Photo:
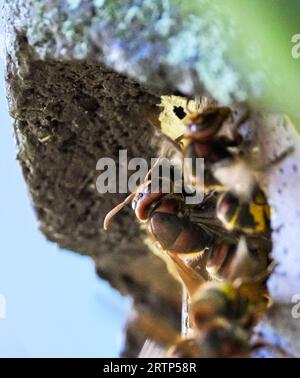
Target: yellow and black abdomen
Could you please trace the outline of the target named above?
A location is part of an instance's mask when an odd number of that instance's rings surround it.
[[[246,234],[268,234],[270,231],[270,208],[263,193],[259,190],[253,197],[252,201],[246,202],[242,201],[238,196],[231,192],[226,192],[221,195],[218,201],[217,208],[217,215],[227,230],[234,231],[232,230],[240,231]]]

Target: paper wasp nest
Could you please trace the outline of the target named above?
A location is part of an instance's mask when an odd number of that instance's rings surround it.
[[[203,17],[181,17],[172,6],[172,1],[159,0],[154,2],[149,0],[128,1],[102,0],[71,1],[65,0],[30,1],[26,0],[5,0],[7,82],[10,111],[14,118],[19,150],[19,158],[43,232],[49,239],[68,249],[92,256],[99,275],[124,294],[133,296],[137,314],[155,315],[178,330],[180,326],[180,285],[168,274],[164,263],[145,248],[144,236],[128,211],[121,214],[109,235],[100,230],[104,214],[120,200],[120,196],[101,197],[96,192],[94,184],[96,178],[95,161],[102,156],[117,157],[118,148],[127,148],[130,157],[141,156],[149,158],[155,156],[159,148],[159,137],[151,148],[144,142],[153,138],[154,131],[147,122],[147,113],[156,111],[161,95],[178,93],[191,96],[208,95],[225,105],[233,106],[251,99],[263,85],[262,74],[255,72],[242,73],[226,58],[226,40],[222,39],[222,28]],[[259,328],[268,340],[294,355],[300,356],[300,322],[295,306],[299,302],[300,286],[300,254],[298,248],[300,228],[300,140],[293,127],[283,115],[258,114],[252,107],[250,134],[259,142],[262,161],[268,161],[290,146],[294,146],[295,152],[278,166],[262,175],[261,179],[272,207],[273,247],[272,256],[278,264],[268,283],[274,305]],[[135,356],[143,341],[135,322],[129,326],[126,355]]]
[[[300,330],[299,314],[297,308],[299,301],[300,277],[300,257],[298,249],[298,239],[300,235],[299,225],[300,221],[299,200],[300,176],[299,164],[300,158],[300,140],[296,130],[287,117],[272,114],[257,116],[255,134],[261,148],[262,157],[263,161],[268,161],[290,146],[294,146],[294,153],[282,162],[279,166],[272,169],[263,178],[263,182],[272,210],[272,235],[273,245],[272,256],[278,264],[268,282],[268,287],[274,304],[262,325],[258,328],[266,338],[279,345],[285,350],[296,356],[300,356],[300,343],[298,337]]]

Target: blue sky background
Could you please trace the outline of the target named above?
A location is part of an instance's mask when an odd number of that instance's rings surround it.
[[[0,170],[1,174],[0,189],[0,295],[4,295],[6,302],[6,319],[0,319],[0,357],[113,357],[118,355],[121,346],[122,332],[129,308],[129,302],[96,276],[92,260],[67,251],[59,250],[57,246],[46,241],[42,234],[38,231],[38,227],[19,165],[15,158],[16,150],[12,128],[12,122],[8,114],[4,84],[3,60],[1,55],[0,64]]]

